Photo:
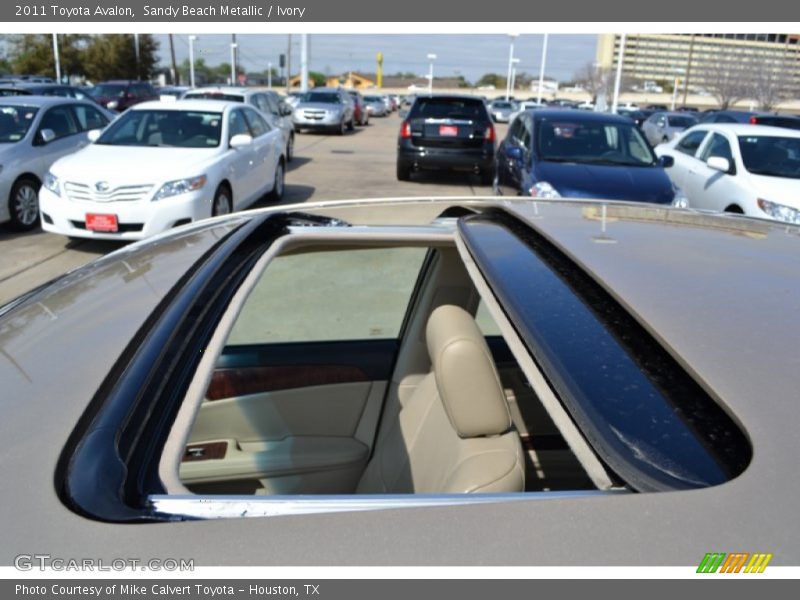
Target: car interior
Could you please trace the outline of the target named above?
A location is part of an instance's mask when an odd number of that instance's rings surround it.
[[[541,403],[491,316],[452,239],[402,244],[370,238],[370,244],[289,244],[246,284],[231,304],[228,327],[210,373],[198,378],[203,397],[177,421],[172,434],[181,457],[162,456],[174,461],[179,475],[163,478],[169,494],[284,496],[315,494],[447,494],[524,492],[598,489]]]

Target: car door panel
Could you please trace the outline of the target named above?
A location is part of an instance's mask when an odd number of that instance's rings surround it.
[[[330,342],[229,347],[221,356],[188,441],[187,460],[181,465],[181,478],[192,490],[198,485],[238,482],[252,486],[264,493],[351,493],[367,461],[398,346],[397,340]],[[209,444],[225,444],[220,457],[204,460],[192,460],[192,450]]]

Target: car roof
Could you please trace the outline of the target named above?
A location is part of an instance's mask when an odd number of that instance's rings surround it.
[[[158,100],[143,102],[130,107],[128,110],[163,110],[186,111],[217,112],[222,112],[228,107],[239,107],[244,106],[240,103],[222,100],[200,99],[195,100],[189,99],[184,99],[178,102],[174,101],[162,101]]]
[[[85,103],[96,107],[97,105],[93,102],[84,100],[60,96],[41,96],[33,95],[8,96],[0,97],[0,104],[11,105],[18,105],[44,107],[67,103]]]
[[[744,135],[773,136],[796,138],[800,138],[800,130],[766,125],[735,123],[701,123],[694,127],[714,131],[721,131],[730,132],[738,136]]]
[[[260,92],[261,90],[239,86],[203,86],[205,87],[192,88],[187,91],[188,94],[199,92],[206,92],[210,91],[231,94],[239,94],[246,95],[247,93]]]

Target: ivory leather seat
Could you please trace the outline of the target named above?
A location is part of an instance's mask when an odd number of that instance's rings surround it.
[[[513,429],[505,396],[490,352],[473,318],[460,307],[445,305],[434,310],[427,323],[425,339],[433,368],[399,411],[384,418],[373,455],[358,485],[357,492],[367,494],[398,493],[428,493],[519,492],[524,491],[524,462],[519,434]]]

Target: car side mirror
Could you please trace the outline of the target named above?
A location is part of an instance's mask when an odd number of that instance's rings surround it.
[[[716,156],[712,156],[707,159],[706,163],[709,168],[725,173],[728,173],[730,170],[730,161],[723,157]]]
[[[674,166],[674,157],[668,155],[664,155],[659,157],[658,164],[663,168],[669,168]]]
[[[287,104],[283,104],[280,108],[280,114],[283,116],[291,116],[293,112],[293,108]]]
[[[39,136],[42,144],[47,144],[51,142],[56,139],[56,133],[51,129],[46,128],[41,130]]]
[[[102,132],[102,129],[91,129],[87,134],[87,139],[92,143],[98,140]]]
[[[520,161],[523,159],[523,151],[521,147],[515,146],[506,146],[506,154],[509,159]]]
[[[253,140],[252,136],[245,134],[237,134],[231,138],[229,145],[231,148],[236,149],[242,148],[248,146],[252,144]]]

